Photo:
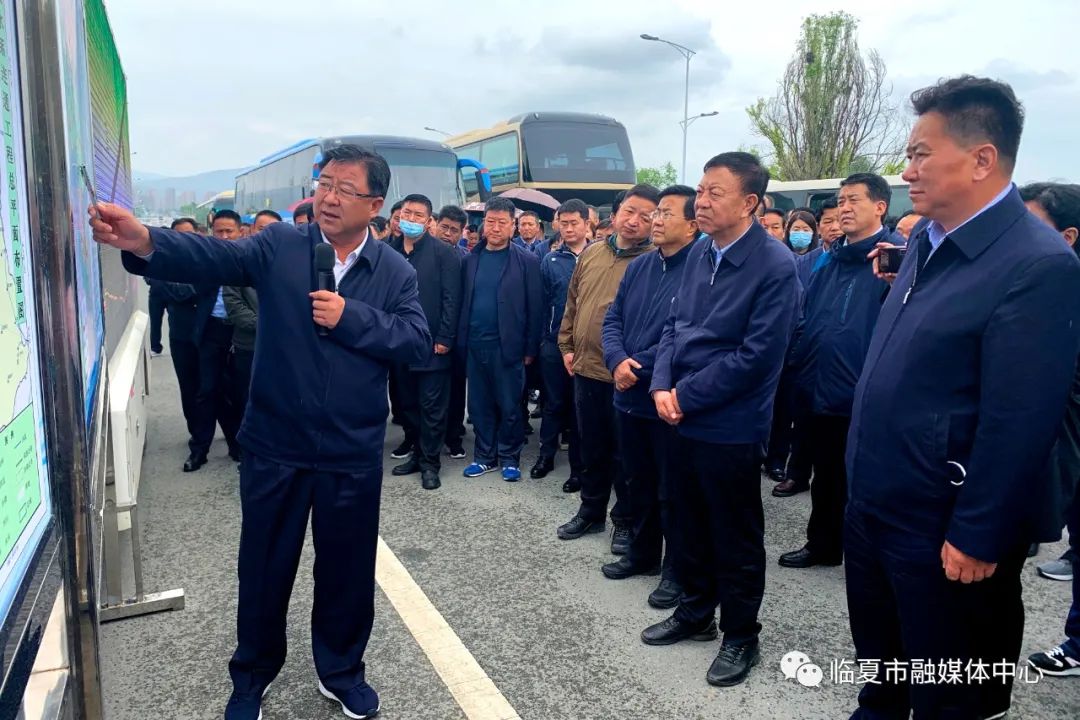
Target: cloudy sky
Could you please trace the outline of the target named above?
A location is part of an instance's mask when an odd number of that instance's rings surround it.
[[[340,134],[384,133],[436,138],[425,125],[455,133],[490,125],[517,113],[534,110],[568,110],[607,113],[626,124],[638,166],[680,161],[684,66],[681,56],[668,46],[638,39],[647,32],[698,50],[691,66],[690,113],[718,111],[718,116],[699,120],[690,130],[688,166],[697,168],[711,155],[743,145],[764,146],[751,132],[745,108],[760,96],[771,96],[794,50],[802,19],[807,13],[832,11],[850,3],[779,0],[764,4],[728,4],[714,0],[624,1],[564,0],[445,3],[432,0],[187,0],[175,3],[111,0],[107,4],[128,83],[135,170],[178,175],[249,164],[304,137]],[[863,5],[874,10],[860,15],[859,44],[882,53],[898,98],[941,77],[965,72],[989,75],[1010,82],[1028,109],[1016,179],[1080,179],[1076,118],[1080,115],[1080,87],[1074,32],[1080,24],[1080,2],[1025,0],[1023,14],[1000,0],[906,0]]]

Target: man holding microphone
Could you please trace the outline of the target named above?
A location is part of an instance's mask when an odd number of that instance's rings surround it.
[[[286,612],[310,514],[316,556],[312,643],[321,694],[339,703],[348,718],[368,718],[379,712],[378,694],[366,683],[363,656],[371,632],[374,609],[374,572],[387,407],[387,370],[393,364],[423,363],[432,352],[432,342],[418,298],[416,273],[394,249],[369,237],[368,223],[381,209],[391,174],[383,157],[352,145],[342,145],[325,152],[314,198],[315,223],[299,229],[279,222],[250,237],[228,242],[193,234],[146,228],[124,209],[104,203],[91,210],[94,239],[123,250],[123,264],[130,272],[166,280],[255,287],[261,299],[249,402],[238,438],[244,452],[240,481],[242,528],[239,554],[238,645],[229,666],[234,688],[225,711],[225,720],[259,720],[262,699],[286,657]],[[337,292],[316,289],[315,247],[324,242],[333,248]]]

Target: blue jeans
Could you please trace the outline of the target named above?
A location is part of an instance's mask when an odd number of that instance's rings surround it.
[[[521,412],[521,400],[525,381],[523,360],[510,364],[504,364],[501,345],[497,343],[472,343],[468,349],[468,408],[474,431],[474,462],[490,466],[500,465],[518,467],[520,463],[520,455],[524,442],[524,427]]]

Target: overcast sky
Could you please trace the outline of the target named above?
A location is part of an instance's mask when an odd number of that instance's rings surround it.
[[[699,51],[691,63],[690,113],[720,112],[691,126],[688,153],[689,181],[709,156],[744,145],[765,147],[751,132],[745,108],[760,96],[771,96],[793,52],[802,19],[807,13],[832,11],[850,3],[778,0],[763,4],[732,4],[706,0],[662,2],[562,0],[446,3],[429,0],[188,0],[174,3],[108,0],[107,6],[128,81],[134,169],[176,176],[248,164],[305,137],[351,133],[382,133],[434,138],[425,125],[455,133],[489,125],[523,111],[542,110],[601,112],[626,125],[638,166],[680,162],[684,64],[674,49],[638,38],[645,31]],[[898,98],[941,77],[968,72],[1010,81],[1028,110],[1016,179],[1080,179],[1077,128],[1080,99],[1074,32],[1080,24],[1080,2],[1025,0],[1022,13],[1012,1],[906,0],[861,4],[873,10],[860,16],[859,44],[882,53]]]

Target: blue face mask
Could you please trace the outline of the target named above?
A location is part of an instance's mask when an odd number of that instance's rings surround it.
[[[408,237],[413,238],[420,237],[425,231],[426,225],[402,219],[399,222],[399,226],[403,234]]]
[[[789,240],[792,246],[797,250],[803,250],[809,247],[813,238],[812,232],[808,231],[804,231],[792,230],[789,235]]]

